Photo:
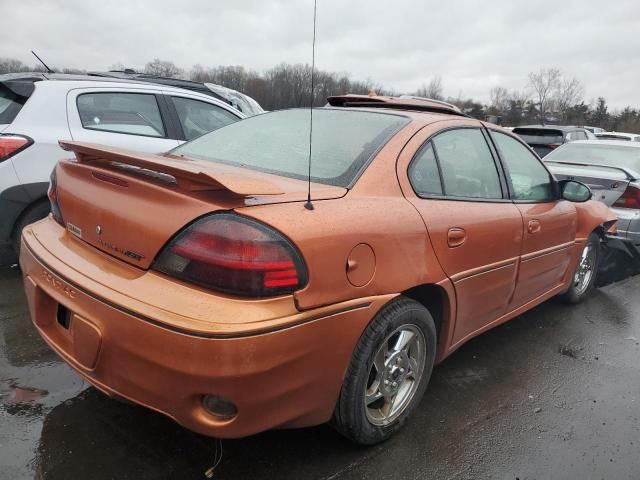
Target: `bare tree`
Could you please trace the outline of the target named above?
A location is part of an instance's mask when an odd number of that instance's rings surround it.
[[[30,68],[24,64],[20,60],[9,58],[0,58],[0,74],[22,72],[31,70]]]
[[[439,74],[430,80],[428,84],[424,84],[415,92],[416,96],[419,96],[429,98],[436,100],[443,100],[444,98],[443,93],[442,78]]]
[[[547,115],[551,110],[551,107],[554,102],[554,95],[559,88],[562,74],[559,69],[556,68],[540,69],[538,73],[534,72],[529,73],[529,85],[533,91],[537,104],[539,115],[539,119],[544,126]]]
[[[144,72],[148,74],[159,76],[168,77],[178,77],[183,74],[183,70],[176,66],[173,62],[169,61],[163,61],[157,58],[156,57],[153,61],[149,62],[145,65]]]
[[[500,86],[496,86],[491,89],[490,94],[490,99],[491,105],[496,111],[500,113],[504,113],[508,109],[509,103],[509,93],[507,89]]]
[[[583,101],[584,89],[580,81],[575,78],[569,79],[562,79],[559,83],[555,97],[556,101],[556,106],[564,121],[566,120],[568,110]]]

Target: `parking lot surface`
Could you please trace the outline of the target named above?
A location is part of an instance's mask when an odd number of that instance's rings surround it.
[[[640,277],[632,277],[596,290],[581,306],[567,306],[551,301],[469,342],[436,369],[422,404],[406,428],[385,444],[369,448],[355,447],[326,426],[299,430],[269,432],[246,439],[222,441],[223,459],[212,476],[216,479],[494,479],[640,479]],[[18,269],[1,269],[0,274],[0,479],[201,479],[214,464],[217,441],[187,431],[161,415],[136,406],[112,400],[87,385],[44,344],[30,323]]]

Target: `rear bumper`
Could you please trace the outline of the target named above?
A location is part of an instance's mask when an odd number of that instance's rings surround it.
[[[611,208],[618,218],[617,228],[618,236],[626,239],[638,247],[640,247],[640,210],[629,209]]]
[[[71,281],[63,273],[65,266],[39,242],[30,226],[24,230],[21,260],[25,289],[33,322],[41,336],[63,359],[91,384],[108,395],[116,395],[167,415],[184,426],[202,434],[223,438],[241,437],[273,428],[301,427],[324,423],[331,417],[353,349],[369,320],[393,295],[360,299],[305,313],[291,316],[291,327],[281,322],[277,329],[261,333],[238,332],[237,336],[215,327],[208,331],[188,332],[167,318],[143,316],[91,291],[90,286],[97,280],[108,283],[109,277]],[[223,396],[236,404],[239,413],[231,420],[223,421],[207,412],[202,405],[203,394]],[[71,312],[68,329],[57,319],[61,305]],[[211,312],[217,311],[215,303],[208,294]],[[250,302],[244,302],[243,309],[257,308]]]
[[[634,260],[640,261],[640,250],[638,245],[634,242],[632,238],[629,238],[623,235],[618,230],[618,234],[607,234],[605,238],[605,242],[606,248],[620,251],[626,254],[630,257],[636,259]]]
[[[607,283],[619,279],[625,278],[625,276],[640,272],[640,248],[631,239],[623,237],[618,234],[607,234],[603,242],[604,254],[603,261],[601,261],[598,274],[601,279]]]

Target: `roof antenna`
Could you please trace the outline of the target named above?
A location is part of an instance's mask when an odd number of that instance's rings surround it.
[[[47,66],[43,60],[32,50],[31,51],[31,52],[42,65],[44,66],[48,73],[55,73],[51,68]]]
[[[317,0],[314,0],[313,30],[312,57],[311,87],[310,104],[310,122],[309,145],[308,172],[308,192],[307,201],[303,206],[308,210],[314,210],[314,207],[311,201],[311,168],[312,146],[313,120],[313,108],[315,85],[314,81],[315,79],[315,55],[316,33],[316,22]]]

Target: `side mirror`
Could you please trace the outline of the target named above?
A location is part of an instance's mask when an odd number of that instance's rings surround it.
[[[564,180],[559,182],[562,198],[569,201],[579,203],[586,202],[592,198],[592,191],[588,186],[580,182],[573,180]]]

